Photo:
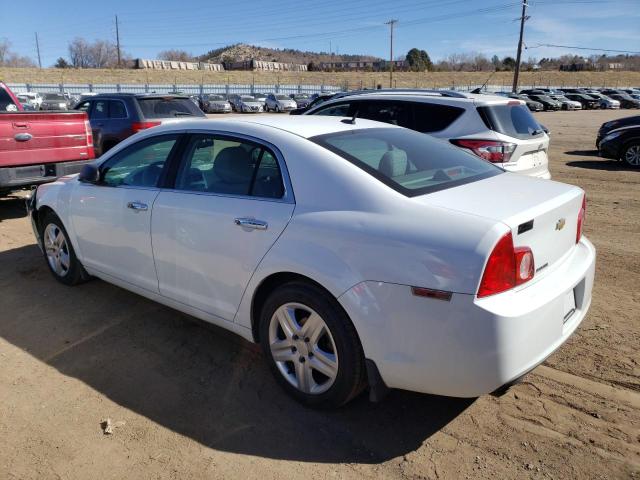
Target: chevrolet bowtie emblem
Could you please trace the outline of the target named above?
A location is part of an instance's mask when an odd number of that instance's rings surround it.
[[[566,221],[563,217],[556,222],[556,224],[555,229],[558,230],[558,231],[563,229],[565,225]]]

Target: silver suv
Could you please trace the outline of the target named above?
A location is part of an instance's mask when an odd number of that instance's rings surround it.
[[[544,129],[534,118],[523,101],[519,100],[483,94],[470,94],[452,91],[408,90],[377,90],[379,91],[346,93],[307,111],[304,115],[327,115],[354,118],[364,118],[401,126],[442,138],[481,157],[509,171],[546,179],[550,178],[547,153],[549,145],[549,138]]]

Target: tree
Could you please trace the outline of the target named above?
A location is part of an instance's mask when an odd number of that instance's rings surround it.
[[[434,67],[428,54],[425,50],[420,50],[416,48],[412,48],[407,54],[405,58],[406,61],[412,71],[421,71],[430,70]]]
[[[498,56],[497,55],[493,55],[492,59],[491,57],[491,62],[495,70],[498,71],[500,68],[502,64]]]
[[[62,68],[60,69],[70,68],[70,66],[68,62],[62,57],[59,57],[54,65],[55,68]]]
[[[516,60],[512,57],[508,56],[503,58],[502,63],[503,66],[505,70],[514,70],[516,65]]]
[[[191,62],[195,60],[194,59],[193,55],[183,50],[173,49],[169,49],[171,50],[166,50],[159,52],[158,57],[159,59],[169,61]]]
[[[0,66],[9,67],[35,67],[35,62],[28,57],[19,55],[12,51],[11,50],[11,43],[5,39],[0,41]]]
[[[92,43],[87,42],[84,38],[77,37],[68,46],[71,65],[76,68],[112,68],[117,66],[118,62],[117,48],[112,42],[104,40],[97,40]],[[123,58],[128,57],[126,54],[121,52]]]

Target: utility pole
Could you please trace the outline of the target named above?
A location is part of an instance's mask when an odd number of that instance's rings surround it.
[[[117,64],[119,69],[121,66],[121,52],[120,45],[119,30],[118,17],[119,16],[115,15],[116,38],[117,50]]]
[[[522,51],[523,40],[524,26],[525,22],[529,17],[526,16],[527,0],[523,0],[522,7],[522,13],[520,19],[520,29],[518,46],[517,51],[517,55],[515,68],[513,81],[512,92],[517,93]]]
[[[389,87],[393,89],[393,39],[394,25],[399,22],[396,18],[384,23],[390,26],[390,72]]]
[[[41,58],[39,45],[39,41],[37,32],[35,32],[35,38],[37,53],[38,60],[38,64],[40,69],[42,68],[41,62]]]

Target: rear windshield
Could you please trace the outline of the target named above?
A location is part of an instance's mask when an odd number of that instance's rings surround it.
[[[478,110],[488,128],[502,134],[519,139],[527,139],[536,137],[544,133],[540,125],[531,114],[528,108],[524,105],[491,105],[493,106],[478,107]]]
[[[189,98],[137,98],[144,117],[148,119],[157,118],[169,118],[189,116],[194,116],[201,117],[205,116],[197,106]]]
[[[310,140],[346,159],[374,177],[402,194],[411,197],[449,188],[468,183],[500,174],[502,170],[495,166],[442,140],[411,130],[400,128],[372,128],[327,134],[310,138]]]

